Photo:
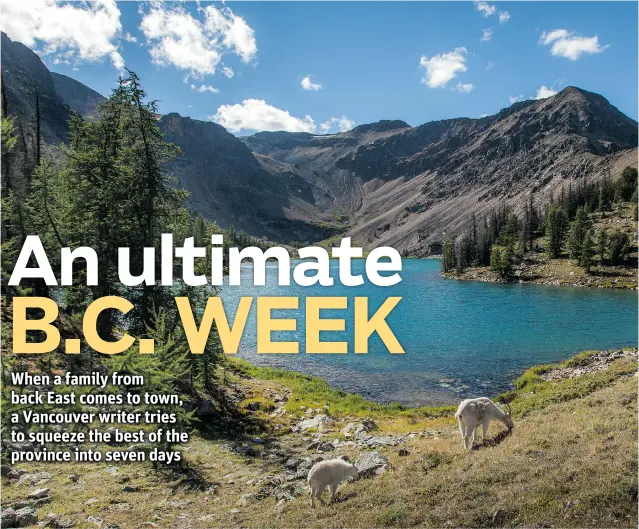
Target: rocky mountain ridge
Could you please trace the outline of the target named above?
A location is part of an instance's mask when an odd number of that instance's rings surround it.
[[[349,236],[367,249],[387,244],[413,256],[435,252],[443,240],[466,227],[472,212],[480,217],[505,200],[516,210],[530,195],[541,206],[564,185],[582,179],[595,179],[618,172],[626,165],[636,165],[637,123],[620,112],[602,96],[570,86],[551,98],[516,103],[496,114],[477,119],[461,118],[436,121],[413,127],[400,120],[385,120],[331,135],[279,132],[262,132],[239,139],[215,123],[196,120],[173,113],[162,116],[158,123],[167,140],[181,146],[182,154],[167,167],[190,193],[191,206],[210,220],[280,242],[314,242],[339,234]],[[72,111],[92,117],[102,96],[76,80],[49,71],[34,52],[2,35],[3,103],[8,113],[17,116],[32,139],[36,88],[40,99],[43,141],[54,146],[67,141],[68,121]]]

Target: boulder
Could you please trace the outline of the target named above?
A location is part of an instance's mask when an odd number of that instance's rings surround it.
[[[286,469],[291,470],[296,470],[302,462],[302,460],[294,458],[289,458],[285,463],[284,465]]]
[[[39,488],[41,489],[37,489],[29,494],[27,498],[34,499],[38,499],[43,498],[48,496],[50,492],[50,488]]]
[[[389,462],[387,458],[378,452],[374,451],[372,452],[365,452],[358,458],[355,464],[358,470],[359,477],[371,477],[375,475],[380,475],[388,470]]]
[[[379,429],[377,425],[372,419],[365,419],[360,422],[352,422],[347,424],[341,431],[342,434],[346,436],[352,435],[357,436],[363,433]]]
[[[15,524],[12,526],[18,528],[31,526],[37,523],[38,519],[35,508],[31,507],[25,507],[16,511],[15,512]],[[2,523],[2,527],[13,527],[10,525],[6,526]]]
[[[8,508],[1,511],[0,520],[0,527],[16,527],[16,511],[12,508]]]
[[[377,436],[369,437],[363,442],[367,445],[371,447],[380,446],[395,446],[403,442],[403,439],[400,437],[395,437],[388,435],[384,436]]]
[[[74,526],[75,524],[72,520],[68,519],[62,519],[54,512],[50,512],[43,518],[39,525],[39,526],[43,528],[58,529],[68,529]]]
[[[329,416],[325,414],[318,414],[311,418],[303,420],[296,425],[295,425],[290,429],[294,432],[302,432],[312,428],[321,431],[328,429],[333,422],[333,419]]]
[[[27,483],[31,485],[41,484],[44,483],[52,478],[51,474],[47,472],[37,472],[35,473],[25,473],[21,475],[17,483],[19,485],[25,484]]]
[[[237,504],[241,506],[246,506],[256,502],[260,499],[257,494],[253,493],[246,493],[248,494],[243,494],[238,501]]]
[[[331,443],[326,442],[322,442],[318,444],[317,449],[318,452],[326,452],[331,451],[335,449],[335,446]]]

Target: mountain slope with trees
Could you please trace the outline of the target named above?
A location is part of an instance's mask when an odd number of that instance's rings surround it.
[[[523,215],[518,216],[505,205],[479,221],[474,215],[466,232],[455,238],[448,239],[444,245],[442,270],[448,277],[487,281],[509,281],[616,288],[637,288],[637,168],[628,166],[614,179],[606,178],[591,185],[583,185],[577,188],[562,188],[560,194],[543,207],[536,207],[532,200],[525,206]]]
[[[480,218],[505,202],[516,214],[522,214],[531,194],[536,205],[546,204],[563,186],[595,183],[637,161],[637,123],[620,112],[602,96],[570,86],[551,98],[516,103],[494,115],[478,119],[462,118],[431,122],[414,128],[397,119],[359,126],[349,131],[330,135],[265,131],[239,140],[218,125],[171,114],[161,117],[159,125],[162,133],[182,150],[167,166],[189,193],[189,205],[208,220],[272,240],[297,244],[323,240],[336,235],[349,236],[366,248],[390,244],[407,255],[421,256],[440,252],[445,239],[465,231],[473,213]],[[71,109],[90,116],[98,98],[95,92],[70,78],[49,73],[35,53],[2,35],[4,115],[14,115],[25,134],[19,134],[21,144],[28,144],[37,135],[46,146],[66,143]],[[40,136],[29,128],[35,121],[36,93],[41,101]]]

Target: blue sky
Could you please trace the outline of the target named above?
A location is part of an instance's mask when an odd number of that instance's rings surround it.
[[[332,132],[383,119],[401,119],[412,125],[447,118],[492,114],[516,100],[548,95],[570,84],[601,94],[635,120],[638,114],[637,2],[315,2],[145,3],[104,1],[101,5],[57,4],[52,0],[3,0],[2,28],[13,38],[37,49],[50,69],[70,76],[107,95],[123,63],[139,75],[148,94],[159,101],[161,113],[176,112],[198,119],[214,119],[239,135],[262,129],[281,129]]]

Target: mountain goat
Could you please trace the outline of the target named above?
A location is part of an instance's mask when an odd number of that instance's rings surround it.
[[[319,462],[314,465],[309,472],[307,479],[311,489],[311,505],[315,508],[315,499],[318,499],[322,505],[326,505],[321,496],[324,491],[328,486],[331,496],[331,501],[335,498],[338,486],[345,479],[349,477],[356,478],[358,475],[358,470],[356,466],[342,459],[332,459]]]
[[[482,428],[482,441],[485,441],[487,429],[491,420],[496,420],[502,422],[510,432],[513,428],[510,406],[506,406],[504,410],[500,409],[493,401],[485,397],[462,400],[455,415],[458,422],[463,445],[465,449],[471,449],[475,441],[476,432],[481,424]]]

